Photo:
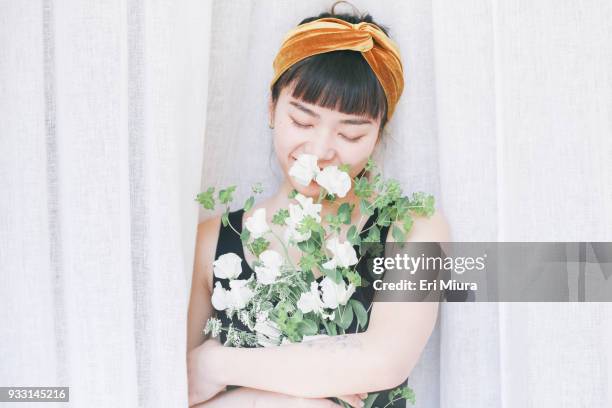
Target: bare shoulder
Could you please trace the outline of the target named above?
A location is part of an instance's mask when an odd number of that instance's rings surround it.
[[[196,242],[194,268],[194,281],[197,280],[203,283],[212,293],[212,263],[214,260],[221,222],[221,215],[214,215],[204,220],[198,224]]]
[[[418,215],[413,217],[413,225],[406,237],[406,241],[417,242],[451,242],[451,233],[449,224],[444,214],[441,210],[437,209],[430,217]],[[392,234],[388,234],[387,242],[393,242],[394,240]]]

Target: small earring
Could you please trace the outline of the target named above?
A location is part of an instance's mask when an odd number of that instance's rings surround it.
[[[274,127],[272,123],[268,123],[270,124],[268,125],[270,129],[274,129]]]

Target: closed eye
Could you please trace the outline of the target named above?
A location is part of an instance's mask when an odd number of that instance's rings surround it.
[[[341,137],[346,140],[352,143],[358,142],[361,138],[365,136],[366,135],[363,135],[355,137],[348,137],[342,134],[340,134]]]
[[[297,121],[293,118],[291,116],[291,119],[294,125],[300,128],[311,128],[313,125],[301,123]]]

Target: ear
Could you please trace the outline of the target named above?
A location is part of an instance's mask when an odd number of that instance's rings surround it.
[[[272,99],[272,98],[271,94],[268,100],[268,114],[269,120],[268,118],[268,123],[273,126],[274,124],[274,117],[275,105]]]

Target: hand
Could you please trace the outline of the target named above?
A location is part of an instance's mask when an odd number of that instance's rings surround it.
[[[260,392],[254,404],[254,408],[284,408],[288,407],[295,408],[341,408],[342,405],[324,398],[308,398],[291,396],[283,394],[256,390]],[[345,401],[350,400],[358,405],[351,405],[354,407],[360,407],[364,404],[359,405],[360,398],[356,395],[344,396],[341,398]]]
[[[188,398],[190,407],[198,403],[206,401],[210,399],[220,392],[226,390],[226,384],[220,384],[215,382],[212,375],[212,370],[206,366],[206,356],[213,350],[218,347],[223,347],[217,339],[210,339],[205,341],[199,346],[188,352],[187,357],[188,386],[189,394]]]
[[[359,394],[354,394],[335,397],[347,403],[353,407],[356,408],[360,408],[364,405],[363,400],[367,397],[368,393],[363,393]]]

